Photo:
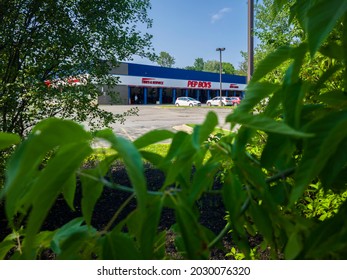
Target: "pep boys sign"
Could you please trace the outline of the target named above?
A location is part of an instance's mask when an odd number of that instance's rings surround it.
[[[211,82],[201,81],[196,81],[188,80],[187,85],[188,88],[207,88],[207,89],[211,88]]]

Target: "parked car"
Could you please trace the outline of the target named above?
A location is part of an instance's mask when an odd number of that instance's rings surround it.
[[[178,97],[175,102],[175,105],[178,106],[191,106],[189,107],[196,106],[201,106],[201,102],[193,98],[189,97]]]
[[[227,97],[223,96],[221,97],[217,96],[219,97],[215,97],[212,99],[206,101],[207,106],[219,106],[220,104],[220,102],[222,102],[221,106],[232,106],[239,105],[240,103],[240,98],[238,97]]]

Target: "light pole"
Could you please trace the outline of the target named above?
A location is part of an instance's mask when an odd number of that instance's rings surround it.
[[[226,48],[215,48],[217,49],[215,50],[220,52],[220,101],[219,105],[222,106],[222,98],[221,100],[222,94],[222,51],[226,50],[224,49]]]

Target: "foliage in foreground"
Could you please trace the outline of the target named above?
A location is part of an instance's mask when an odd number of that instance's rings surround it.
[[[346,192],[347,153],[347,99],[346,95],[347,77],[346,69],[347,55],[347,2],[338,0],[319,1],[296,1],[291,11],[305,33],[307,39],[295,46],[281,46],[259,64],[247,89],[246,97],[235,111],[226,118],[233,128],[238,124],[242,124],[236,133],[212,139],[210,135],[217,125],[217,116],[209,112],[204,123],[195,127],[191,135],[184,132],[152,131],[132,142],[116,136],[109,130],[98,131],[94,136],[73,122],[54,119],[48,119],[38,124],[26,140],[18,146],[7,167],[7,179],[3,192],[6,214],[13,233],[0,243],[0,255],[3,259],[10,250],[13,259],[20,258],[29,259],[38,257],[42,249],[50,247],[60,259],[161,259],[166,257],[164,249],[165,231],[158,231],[159,216],[164,207],[174,209],[176,219],[176,244],[185,259],[207,259],[211,249],[230,229],[234,241],[238,250],[247,258],[253,257],[254,253],[248,239],[253,236],[261,236],[263,240],[260,246],[268,251],[270,258],[303,259],[347,259],[347,226],[345,219],[347,212],[347,203],[342,195],[333,205],[333,211],[324,217],[313,212],[304,212],[311,207],[318,210],[307,198],[313,186],[318,189],[314,192],[319,199],[321,189],[327,195]],[[126,190],[136,199],[137,207],[112,229],[111,222],[104,230],[98,231],[91,224],[94,206],[104,187]],[[222,172],[224,184],[219,192],[228,211],[228,225],[217,237],[200,224],[195,202],[203,195],[210,192],[214,179]],[[53,232],[41,232],[40,228],[50,208],[59,194],[63,193],[65,199],[72,209],[77,175],[82,182],[82,217],[75,219]],[[81,169],[82,162],[93,153],[90,143],[93,137],[101,138],[109,142],[114,152],[105,157],[94,169]],[[106,180],[104,176],[115,159],[121,159],[126,167],[133,186],[120,186]],[[143,171],[143,158],[164,172],[167,179],[158,191],[148,191]],[[326,67],[312,80],[305,79],[306,58],[313,60],[318,56],[325,57]],[[281,82],[269,82],[265,80],[266,75],[285,63],[289,65]],[[169,150],[164,156],[144,149],[148,146],[171,138]],[[11,134],[1,134],[1,148],[18,143],[18,138]],[[119,209],[115,209],[114,219],[118,217],[128,200]],[[279,10],[285,1],[277,0],[275,8]],[[253,111],[261,101],[264,105],[262,110]]]

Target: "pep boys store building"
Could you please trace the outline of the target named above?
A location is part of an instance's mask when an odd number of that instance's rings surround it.
[[[109,73],[118,77],[121,83],[116,87],[115,91],[120,93],[121,104],[174,104],[177,97],[188,96],[196,99],[203,103],[212,98],[220,95],[220,78],[219,73],[215,73],[187,70],[146,65],[130,63],[121,63],[120,67],[113,70]],[[222,96],[236,96],[243,97],[246,84],[246,77],[242,76],[222,74]],[[99,97],[99,104],[110,104],[111,100],[107,94],[107,89],[102,88],[103,95]]]

